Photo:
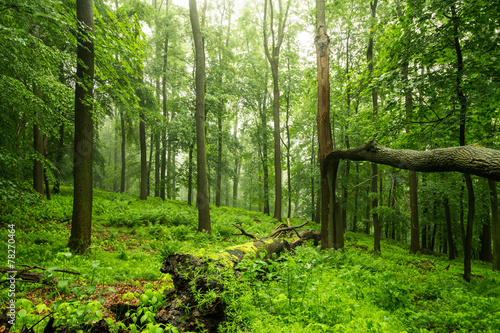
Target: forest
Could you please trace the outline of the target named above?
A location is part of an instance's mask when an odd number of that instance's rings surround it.
[[[0,284],[0,332],[365,332],[500,332],[500,224],[497,183],[500,179],[500,0],[197,0],[0,0],[0,234]]]

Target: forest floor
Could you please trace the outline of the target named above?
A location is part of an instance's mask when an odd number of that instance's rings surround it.
[[[172,288],[172,277],[159,271],[166,256],[173,254],[190,254],[196,257],[209,257],[231,246],[249,241],[246,237],[232,235],[239,232],[232,224],[236,224],[258,237],[265,237],[278,225],[277,221],[261,213],[226,207],[211,207],[212,234],[197,233],[197,209],[183,202],[153,198],[143,202],[133,196],[94,190],[92,247],[86,255],[73,256],[66,247],[69,238],[72,209],[72,188],[63,187],[63,193],[46,202],[28,194],[0,204],[0,222],[5,231],[10,224],[15,228],[15,261],[17,269],[26,269],[23,265],[43,267],[31,270],[47,275],[48,279],[39,283],[15,282],[16,323],[10,332],[19,332],[24,325],[42,333],[49,317],[54,317],[56,325],[79,327],[106,319],[112,332],[176,332],[175,326],[158,324],[154,316],[166,303],[164,291]],[[294,253],[284,253],[279,260],[246,259],[239,266],[240,274],[224,282],[224,290],[217,294],[213,291],[197,294],[200,304],[209,304],[219,297],[225,302],[226,320],[218,327],[222,332],[500,332],[500,272],[493,272],[489,263],[473,261],[472,271],[475,276],[469,284],[461,276],[463,267],[462,258],[450,261],[442,253],[409,255],[408,244],[388,239],[382,240],[382,254],[373,254],[373,237],[361,233],[345,232],[346,247],[344,251],[321,251],[311,243],[297,248]],[[115,321],[112,304],[127,303],[139,306],[138,312],[129,316],[129,320]],[[0,250],[7,254],[8,242],[7,232],[2,232]],[[12,298],[4,287],[0,293],[1,304],[8,304]],[[319,229],[319,225],[310,223],[301,229]],[[303,221],[291,219],[291,225],[300,225]],[[6,281],[8,275],[3,273],[1,280]]]

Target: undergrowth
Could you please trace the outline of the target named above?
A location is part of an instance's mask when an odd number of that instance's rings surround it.
[[[246,242],[250,239],[232,235],[237,231],[233,224],[240,225],[248,232],[260,237],[266,237],[279,222],[263,214],[225,207],[211,207],[212,234],[197,233],[197,209],[181,202],[151,198],[143,202],[132,196],[94,190],[92,248],[83,256],[73,256],[67,248],[72,210],[72,188],[62,187],[62,194],[52,196],[52,201],[43,200],[35,194],[27,194],[24,198],[18,194],[3,195],[0,210],[1,223],[6,229],[9,224],[15,224],[16,264],[43,267],[47,278],[58,282],[48,285],[16,282],[16,331],[24,325],[32,326],[47,314],[52,313],[58,324],[78,327],[84,332],[86,325],[104,318],[115,332],[120,328],[135,332],[175,332],[175,328],[157,325],[153,314],[164,305],[162,290],[171,288],[171,279],[159,271],[162,262],[169,254],[180,253],[208,256],[236,244]],[[228,273],[224,295],[220,295],[227,304],[227,319],[219,329],[224,332],[500,332],[500,273],[491,271],[491,265],[473,261],[473,273],[478,276],[469,283],[462,281],[462,259],[448,261],[444,256],[408,255],[408,246],[391,240],[383,240],[381,256],[365,250],[372,248],[373,238],[368,235],[346,232],[346,248],[342,251],[322,251],[310,244],[297,248],[294,254],[286,253],[273,262],[262,257],[247,258],[237,266],[240,277]],[[120,285],[135,282],[140,290],[123,294],[123,301],[140,304],[140,311],[130,314],[128,324],[114,322],[107,310],[106,296]],[[1,234],[0,251],[7,253],[7,232]],[[198,296],[203,304],[217,296],[213,292]],[[0,300],[6,305],[10,299],[6,290],[0,291]],[[46,318],[34,331],[42,332]],[[35,296],[38,290],[46,299]],[[305,227],[319,229],[318,224]],[[291,220],[294,225],[302,222]],[[153,281],[145,284],[140,281]]]

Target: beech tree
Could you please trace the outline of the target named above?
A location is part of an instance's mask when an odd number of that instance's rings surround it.
[[[205,79],[205,59],[204,48],[196,4],[196,0],[189,0],[190,18],[192,28],[195,47],[196,59],[196,125],[197,141],[196,139],[197,155],[197,198],[196,203],[198,210],[198,231],[206,231],[211,234],[211,227],[209,206],[207,172],[205,138],[205,103],[204,99]]]
[[[287,1],[285,10],[283,9],[281,0],[278,0],[279,10],[275,16],[275,9],[273,5],[273,0],[269,0],[269,25],[271,32],[271,45],[269,46],[267,26],[268,0],[264,0],[264,16],[263,29],[264,47],[265,53],[271,67],[273,83],[273,112],[274,134],[274,158],[275,180],[275,196],[274,217],[281,222],[282,200],[282,181],[281,158],[281,143],[280,120],[279,114],[280,102],[279,77],[279,59],[280,51],[283,40],[290,5],[290,1]],[[274,24],[277,19],[277,25]],[[276,36],[274,31],[276,29]]]
[[[71,234],[68,245],[71,251],[78,253],[84,253],[91,244],[92,200],[93,183],[92,172],[93,138],[93,122],[92,118],[93,106],[94,55],[93,30],[94,23],[93,16],[93,0],[77,0],[77,19],[78,23],[77,40],[78,44],[77,55],[77,76],[78,80],[75,89],[75,132],[74,155],[74,186],[73,209],[71,229]]]

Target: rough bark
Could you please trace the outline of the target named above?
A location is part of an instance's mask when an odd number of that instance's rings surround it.
[[[500,180],[500,150],[496,150],[473,145],[456,147],[440,148],[432,150],[420,151],[405,149],[393,149],[382,146],[372,140],[365,144],[348,150],[336,150],[328,154],[326,161],[329,163],[336,159],[347,159],[355,161],[369,161],[381,164],[388,165],[398,168],[421,172],[451,172],[453,171],[471,174],[494,180]]]
[[[196,123],[197,145],[197,200],[196,200],[198,211],[198,231],[205,231],[211,234],[211,226],[209,206],[208,191],[207,166],[206,159],[205,134],[205,103],[204,99],[205,79],[205,59],[204,48],[196,4],[196,0],[189,0],[190,15],[190,19],[192,27],[195,46],[196,72]]]
[[[77,51],[77,83],[75,87],[75,119],[74,180],[74,194],[71,233],[68,245],[71,251],[78,253],[84,253],[90,245],[91,241],[92,201],[92,190],[93,182],[92,175],[93,131],[92,108],[94,68],[94,47],[92,34],[93,28],[93,5],[92,0],[77,0],[76,6],[77,18],[79,22],[77,37],[78,44]]]
[[[318,102],[317,125],[319,149],[321,180],[321,243],[322,249],[327,249],[333,247],[334,229],[334,221],[333,216],[334,204],[333,195],[328,178],[328,171],[325,167],[326,157],[333,151],[333,141],[330,120],[330,95],[329,72],[329,51],[330,40],[326,31],[325,14],[325,1],[321,0],[317,2],[317,34],[315,40],[317,56],[318,84]],[[339,164],[333,163],[332,166],[335,167]]]

